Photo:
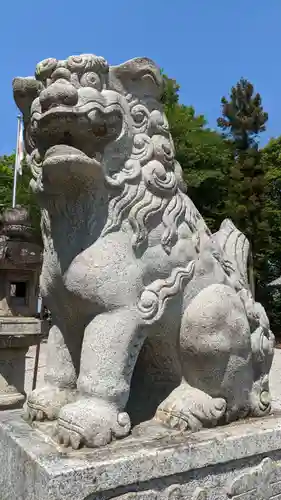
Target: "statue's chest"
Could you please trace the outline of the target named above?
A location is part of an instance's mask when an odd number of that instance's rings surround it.
[[[132,253],[128,251],[128,245],[124,243],[123,238],[111,235],[95,243],[92,247],[88,248],[75,257],[62,275],[63,284],[67,292],[85,301],[96,305],[102,307],[106,304],[117,306],[124,305],[137,290],[141,290],[142,280],[142,269],[135,260]]]
[[[98,279],[99,275],[99,269],[95,262],[94,258],[90,258],[89,251],[87,255],[83,255],[84,251],[80,255],[76,256],[62,274],[61,278],[66,289],[73,292],[81,293],[82,288],[87,288],[94,281]]]

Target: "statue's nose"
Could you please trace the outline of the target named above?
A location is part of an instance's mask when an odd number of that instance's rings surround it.
[[[76,106],[78,99],[78,95],[77,91],[73,85],[66,80],[57,80],[42,91],[41,91],[39,99],[40,101],[42,112],[46,112],[51,108],[61,105],[68,106]]]

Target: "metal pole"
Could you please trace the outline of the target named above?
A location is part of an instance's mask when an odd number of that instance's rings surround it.
[[[37,384],[38,370],[39,365],[40,349],[41,339],[39,336],[38,342],[36,345],[36,349],[34,367],[33,377],[32,386],[32,390],[34,390],[35,389]]]
[[[19,139],[20,129],[21,117],[19,114],[17,118],[18,119],[17,132],[17,144],[15,161],[14,170],[13,188],[12,203],[12,208],[14,208],[16,204],[16,196],[17,182],[17,178],[18,158],[18,153]]]

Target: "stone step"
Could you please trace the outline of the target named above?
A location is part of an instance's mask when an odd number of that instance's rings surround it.
[[[0,317],[0,335],[17,335],[27,334],[25,335],[31,334],[31,335],[43,333],[46,331],[47,326],[45,321],[41,321],[35,318],[28,318],[20,317],[22,318],[6,317]]]

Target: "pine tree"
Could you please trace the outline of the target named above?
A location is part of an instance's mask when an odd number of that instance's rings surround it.
[[[270,243],[270,229],[266,209],[267,186],[264,167],[261,158],[261,153],[259,149],[259,135],[265,130],[268,114],[263,110],[261,96],[255,92],[252,84],[243,78],[231,90],[229,99],[223,97],[221,101],[222,107],[222,116],[217,121],[219,127],[223,130],[223,135],[233,150],[233,163],[230,169],[228,181],[228,196],[224,206],[225,215],[231,218],[238,228],[245,233],[251,244],[257,281],[257,296],[264,287],[263,279],[267,274],[268,264],[265,251]]]
[[[268,119],[268,114],[263,110],[261,97],[259,93],[255,94],[253,85],[242,77],[236,86],[232,87],[229,101],[224,96],[221,100],[222,108],[222,117],[218,118],[218,125],[224,132],[225,137],[229,139],[237,153],[253,149],[257,149],[258,145],[258,138],[260,133],[266,130],[265,125]]]

